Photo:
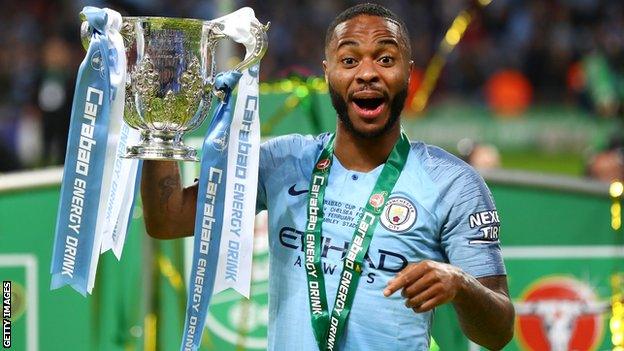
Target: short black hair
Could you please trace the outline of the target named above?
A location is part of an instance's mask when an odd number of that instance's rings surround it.
[[[325,48],[327,49],[330,42],[332,40],[335,28],[340,24],[351,19],[361,15],[377,16],[393,22],[398,25],[400,33],[404,38],[405,43],[408,56],[411,56],[411,47],[409,33],[405,24],[402,19],[393,12],[381,5],[373,3],[363,3],[350,7],[341,13],[332,21],[327,30],[325,38]]]

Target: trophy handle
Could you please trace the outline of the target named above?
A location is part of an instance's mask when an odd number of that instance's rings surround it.
[[[251,28],[251,32],[254,37],[255,41],[255,45],[251,53],[252,54],[246,54],[246,58],[237,65],[233,69],[238,71],[242,71],[254,65],[260,61],[266,52],[268,47],[268,41],[267,32],[270,26],[270,21],[266,25],[258,24],[252,24]]]
[[[266,52],[268,45],[268,41],[267,32],[270,26],[270,21],[265,26],[260,23],[251,23],[250,29],[250,33],[253,37],[254,47],[250,50],[248,46],[247,51],[244,59],[232,69],[240,72],[254,65],[260,61]],[[211,40],[215,41],[226,38],[231,39],[228,35],[224,33],[224,24],[217,22],[208,22],[207,25]]]
[[[268,45],[268,41],[267,32],[271,23],[269,21],[266,25],[256,22],[251,22],[249,32],[253,39],[253,48],[245,45],[246,49],[245,58],[232,69],[240,72],[254,65],[260,61],[266,52]],[[224,32],[225,24],[218,22],[208,21],[205,28],[208,33],[208,49],[212,52],[211,57],[214,57],[214,52],[217,42],[222,39],[233,39]],[[222,102],[225,97],[225,92],[214,88],[215,64],[213,59],[212,66],[213,77],[209,78],[213,81],[210,83],[212,93]]]

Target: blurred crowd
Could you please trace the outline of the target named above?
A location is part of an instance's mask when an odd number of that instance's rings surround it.
[[[122,0],[100,1],[72,0],[31,0],[11,1],[1,0],[0,18],[0,172],[18,169],[59,164],[63,162],[76,70],[84,54],[79,38],[79,10],[86,5],[109,7],[130,15],[155,15],[175,17],[213,18],[243,6],[251,6],[262,23],[270,20],[269,49],[262,62],[261,79],[267,81],[297,76],[321,75],[325,29],[336,14],[357,1],[305,0],[206,1],[196,0]],[[449,55],[431,102],[436,103],[450,99],[476,103],[495,103],[502,98],[526,104],[547,103],[570,105],[589,110],[598,118],[621,118],[624,98],[624,2],[603,0],[493,0],[488,6],[473,12],[473,20],[458,47]],[[475,5],[475,1],[461,0],[379,1],[404,18],[410,32],[415,66],[413,80],[417,83],[452,21],[461,11]],[[511,95],[502,95],[506,86]]]

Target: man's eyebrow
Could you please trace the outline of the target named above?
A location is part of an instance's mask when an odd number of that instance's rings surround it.
[[[394,46],[399,47],[399,45],[398,41],[394,38],[384,38],[380,40],[376,43],[379,45],[385,46],[386,45],[390,45]]]
[[[399,47],[399,45],[398,41],[394,38],[383,38],[376,42],[377,45],[383,46],[387,46],[387,45]],[[348,46],[359,46],[359,44],[357,41],[350,39],[343,39],[345,40],[340,40],[336,48],[336,50],[340,49],[341,47]]]
[[[357,46],[359,45],[357,41],[349,39],[344,39],[346,40],[340,40],[336,48],[336,50],[337,50],[344,46]]]

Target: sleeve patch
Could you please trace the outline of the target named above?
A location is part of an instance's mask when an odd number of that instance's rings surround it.
[[[471,214],[468,219],[469,225],[471,229],[478,228],[481,233],[481,238],[477,240],[472,240],[468,243],[472,244],[487,243],[495,242],[499,240],[500,224],[499,218],[498,214],[496,210],[491,210],[487,211],[483,211]]]

